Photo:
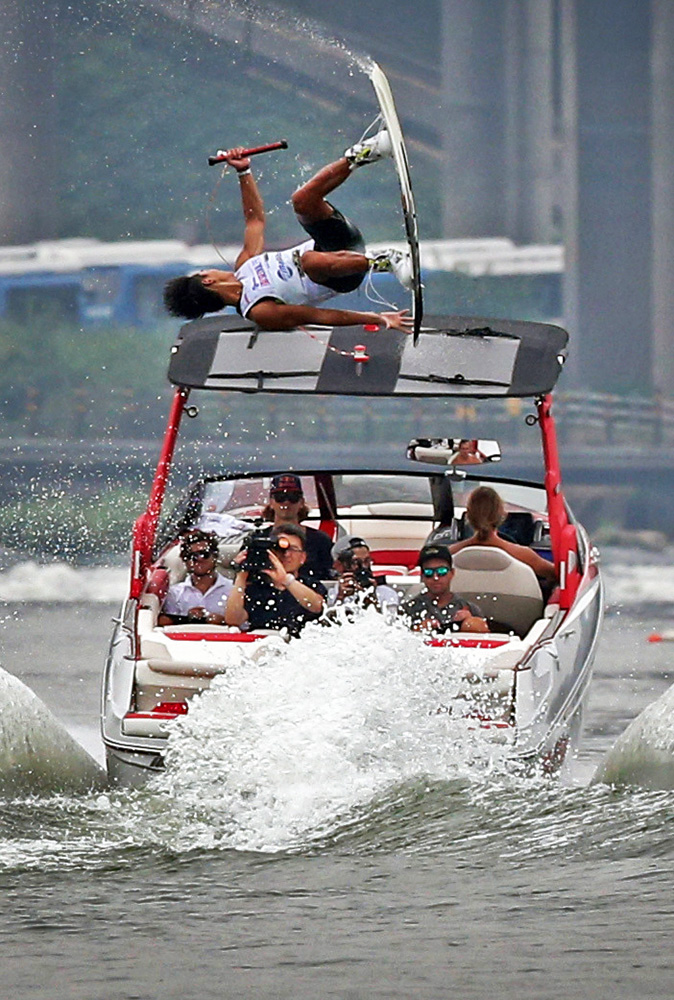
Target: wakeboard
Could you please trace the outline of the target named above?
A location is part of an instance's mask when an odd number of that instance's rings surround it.
[[[418,222],[407,153],[403,135],[388,79],[379,65],[374,61],[368,73],[378,101],[382,118],[391,140],[393,157],[400,188],[403,217],[412,266],[412,314],[414,322],[413,335],[414,345],[418,342],[423,312],[423,303],[420,262],[418,226]]]

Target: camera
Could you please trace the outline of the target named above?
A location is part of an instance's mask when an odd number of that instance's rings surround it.
[[[259,576],[262,570],[271,569],[272,565],[269,556],[270,550],[274,549],[276,544],[273,540],[266,536],[253,533],[245,540],[246,554],[245,560],[242,564],[241,568],[247,571],[254,576]]]
[[[340,561],[344,567],[345,571],[352,573],[355,581],[358,586],[362,588],[367,588],[375,586],[375,579],[370,569],[363,564],[362,560],[354,556],[352,549],[346,549],[340,556]]]

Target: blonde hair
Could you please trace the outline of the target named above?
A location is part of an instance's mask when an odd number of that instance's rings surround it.
[[[482,486],[477,488],[469,495],[466,506],[466,515],[477,536],[478,541],[486,541],[492,531],[496,531],[506,518],[506,512],[502,499],[496,491],[490,487]]]

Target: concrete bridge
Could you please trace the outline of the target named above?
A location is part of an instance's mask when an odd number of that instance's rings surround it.
[[[630,530],[646,529],[662,531],[674,538],[674,454],[671,449],[614,446],[591,447],[572,445],[562,449],[562,467],[565,491],[576,513],[591,531],[607,523]],[[159,454],[158,441],[56,442],[0,441],[0,503],[21,497],[44,495],[46,510],[49,496],[100,489],[102,484],[130,486],[138,491],[139,513],[145,501]],[[195,445],[191,442],[177,453],[172,485],[181,489],[200,475],[220,473],[232,464],[238,465],[258,449],[268,449],[268,444],[228,445],[211,442]],[[503,463],[488,472],[542,482],[542,463],[538,452],[517,446],[504,446]],[[306,466],[317,447],[316,441],[274,447],[287,468]],[[376,446],[379,459],[399,458],[399,448],[385,444]],[[337,467],[352,451],[352,446],[330,446]]]
[[[288,0],[284,5],[212,3],[208,0],[142,0],[160,16],[189,23],[192,29],[237,45],[236,72],[281,75],[336,105],[357,101],[348,71],[349,51],[377,57],[390,75],[407,135],[436,155],[443,206],[444,237],[507,236],[521,244],[564,242],[567,260],[564,318],[577,346],[568,368],[576,384],[603,391],[650,390],[674,397],[674,170],[674,4],[667,0],[424,0],[420,5],[401,0],[346,0],[330,5],[321,0]],[[61,26],[58,0],[6,0],[0,7],[0,31],[9,54],[0,65],[0,225],[4,242],[27,243],[52,236],[59,202],[55,173],[53,42]],[[345,42],[341,49],[325,40],[332,34]]]

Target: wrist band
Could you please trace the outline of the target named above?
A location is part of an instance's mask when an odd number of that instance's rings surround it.
[[[246,176],[244,175],[248,175],[252,172],[251,171],[250,167],[247,168],[242,170],[238,170],[237,173],[239,177]]]
[[[290,586],[295,580],[296,579],[292,573],[287,573],[287,574],[284,581],[286,588]]]

